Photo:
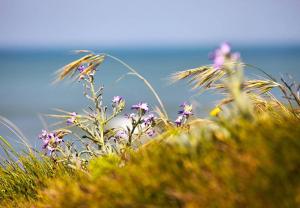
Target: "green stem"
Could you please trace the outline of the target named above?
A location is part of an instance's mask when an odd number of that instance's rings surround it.
[[[140,124],[141,120],[141,115],[139,119],[135,124],[136,125],[133,125],[132,129],[131,129],[128,140],[128,145],[126,146],[131,146],[132,142],[132,136],[137,126]]]
[[[104,147],[104,132],[103,119],[101,109],[99,105],[99,102],[98,97],[95,91],[94,84],[94,79],[92,75],[91,75],[89,79],[91,95],[94,101],[95,107],[97,114],[95,121],[96,119],[96,125],[100,127],[98,130],[100,131],[100,146],[101,148]]]

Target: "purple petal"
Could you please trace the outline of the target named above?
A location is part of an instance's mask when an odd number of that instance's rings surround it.
[[[153,137],[155,135],[155,131],[152,129],[151,129],[146,132],[149,137]]]
[[[182,123],[184,118],[181,114],[180,116],[178,116],[176,120],[175,119],[175,123],[178,125],[176,126],[180,126]]]
[[[220,69],[222,67],[225,62],[225,57],[223,56],[217,56],[214,60],[213,68],[214,67],[216,69]]]
[[[225,42],[221,44],[220,47],[220,51],[225,55],[230,53],[231,49],[230,45],[226,42]]]
[[[240,53],[236,52],[232,54],[231,57],[233,61],[238,61],[240,58]]]
[[[112,101],[115,105],[116,104],[120,103],[123,99],[121,96],[114,96]]]
[[[77,68],[77,69],[80,73],[84,71],[85,67],[86,66],[82,65]]]
[[[77,116],[77,113],[75,112],[73,112],[69,115],[73,116]]]
[[[132,105],[131,109],[138,110],[142,110],[146,112],[149,111],[149,108],[147,103],[144,103],[140,102],[140,103],[133,105]]]
[[[68,121],[67,122],[66,121],[67,125],[71,125],[74,124],[76,118],[74,117],[72,117],[66,120]]]

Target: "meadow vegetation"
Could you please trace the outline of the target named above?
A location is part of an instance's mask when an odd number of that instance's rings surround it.
[[[185,102],[179,106],[178,117],[173,121],[169,119],[165,108],[153,86],[135,70],[121,60],[108,54],[96,54],[90,51],[77,51],[88,54],[58,70],[56,82],[71,78],[84,85],[84,95],[89,101],[88,107],[81,113],[59,110],[59,114],[47,115],[63,121],[58,128],[51,130],[43,130],[39,138],[42,144],[41,150],[30,149],[18,154],[4,137],[0,137],[0,144],[7,157],[1,159],[0,174],[0,206],[5,207],[151,207],[299,207],[300,203],[300,107],[299,84],[288,78],[277,80],[260,69],[243,62],[239,54],[232,52],[229,44],[224,43],[210,55],[213,64],[182,71],[171,75],[171,81],[187,80],[195,90],[211,90],[224,96],[217,106],[213,107],[208,118],[201,118],[194,116],[192,104]],[[107,57],[113,59],[126,67],[130,73],[145,82],[157,100],[158,106],[152,109],[145,101],[131,106],[131,112],[124,113],[126,102],[122,96],[115,96],[110,105],[105,105],[102,99],[104,88],[96,85],[95,76],[98,68]],[[128,120],[126,125],[112,127],[108,125],[114,118],[125,115]],[[245,77],[244,70],[255,70],[263,74],[264,78],[249,79]],[[277,89],[281,95],[276,98],[272,92]]]

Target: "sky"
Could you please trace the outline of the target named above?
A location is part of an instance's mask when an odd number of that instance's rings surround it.
[[[141,47],[146,46],[190,46],[204,44],[214,44],[225,40],[232,43],[248,45],[273,44],[300,44],[300,0],[169,0],[39,0],[0,0],[0,47],[46,47],[99,45],[108,47],[129,46]]]

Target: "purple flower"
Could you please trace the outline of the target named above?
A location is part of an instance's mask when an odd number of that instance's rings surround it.
[[[73,112],[69,115],[71,115],[71,117],[67,119],[67,123],[66,121],[67,125],[73,125],[75,122],[77,114],[76,112]]]
[[[77,113],[75,112],[73,112],[69,114],[72,116],[75,117],[77,116]]]
[[[39,139],[43,139],[47,137],[47,133],[48,134],[46,130],[42,130],[42,132],[39,136],[38,135]]]
[[[230,53],[231,52],[231,48],[229,44],[230,43],[224,42],[220,45],[220,46],[218,50],[223,54],[225,55]]]
[[[148,126],[152,125],[155,121],[155,116],[152,114],[150,114],[144,118],[143,119],[143,123],[147,126]]]
[[[118,104],[124,99],[120,96],[114,96],[112,102],[112,103],[117,105]]]
[[[238,61],[240,58],[240,53],[236,52],[231,54],[231,59],[234,61]]]
[[[72,117],[68,119],[67,120],[66,124],[69,125],[73,125],[75,122],[76,118],[74,117]]]
[[[144,113],[149,111],[149,108],[147,103],[139,102],[141,103],[135,104],[137,105],[132,105],[131,109],[138,110],[140,110]]]
[[[184,116],[183,115],[179,115],[175,121],[175,123],[177,126],[181,126],[182,125],[184,120]]]
[[[46,149],[49,143],[49,140],[42,140],[42,149]]]
[[[66,120],[68,121],[66,122],[68,126],[69,125],[73,125],[75,121],[76,118],[74,117],[72,117]]]
[[[85,67],[86,66],[82,65],[78,67],[77,70],[81,73],[84,71]]]
[[[179,106],[182,108],[178,113],[179,114],[184,115],[182,116],[187,116],[192,115],[192,105],[190,105],[185,102]]]
[[[177,126],[180,126],[186,122],[190,115],[192,115],[192,105],[190,105],[186,102],[185,102],[179,106],[181,107],[180,111],[178,111],[179,116],[178,116],[176,120],[174,121]]]
[[[45,149],[47,146],[49,142],[49,138],[48,133],[46,130],[42,130],[42,133],[37,137],[40,139],[41,139],[43,144],[42,148]]]
[[[240,59],[240,54],[238,53],[231,53],[231,49],[230,45],[226,42],[225,42],[221,44],[219,48],[216,49],[209,57],[212,61],[213,59],[213,67],[216,69],[221,69],[223,65],[224,65],[227,60],[230,61],[236,62],[237,61]]]
[[[63,141],[63,139],[58,136],[56,132],[47,132],[46,130],[42,130],[42,132],[39,136],[39,140],[40,138],[42,141],[42,148],[45,149],[49,150],[50,152],[54,151],[56,147],[59,143]]]
[[[219,69],[224,65],[225,61],[225,57],[223,56],[216,56],[216,58],[214,58],[214,61],[213,66],[215,69]]]
[[[155,135],[155,131],[152,129],[151,129],[146,132],[149,137],[153,137]]]

